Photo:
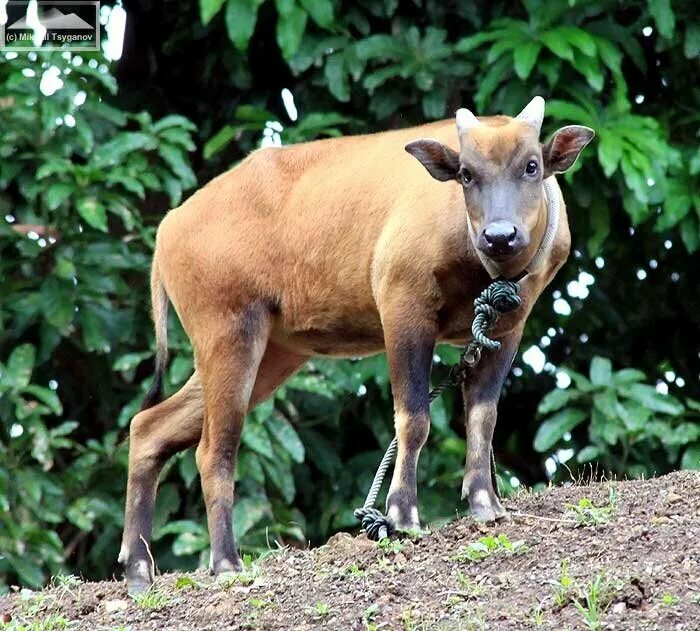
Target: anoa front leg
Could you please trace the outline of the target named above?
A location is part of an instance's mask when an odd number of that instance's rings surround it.
[[[491,459],[492,441],[497,418],[497,406],[504,380],[508,373],[522,336],[522,326],[501,339],[501,348],[495,351],[485,350],[482,354],[480,363],[472,370],[468,381],[462,388],[465,411],[467,442],[466,465],[462,489],[462,499],[468,499],[472,513],[476,520],[484,522],[492,522],[506,517],[506,512],[499,500],[493,486],[491,471]]]
[[[393,395],[395,427],[398,445],[396,463],[387,499],[387,514],[399,530],[420,529],[417,495],[417,465],[420,452],[428,437],[430,425],[429,406],[429,380],[436,335],[436,329],[429,315],[416,317],[416,303],[410,305],[411,311],[406,311],[400,308],[383,317],[384,333]]]

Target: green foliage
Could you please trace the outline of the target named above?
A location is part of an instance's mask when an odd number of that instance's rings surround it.
[[[157,611],[161,610],[170,604],[171,600],[167,595],[160,592],[152,586],[151,588],[140,593],[131,596],[137,607]]]
[[[496,536],[487,535],[479,538],[478,540],[460,548],[459,553],[452,558],[456,561],[464,561],[479,562],[494,554],[507,554],[512,555],[525,553],[529,549],[525,542],[521,540],[512,543],[504,533]]]
[[[573,604],[580,613],[587,628],[593,631],[597,631],[602,628],[602,623],[601,618],[612,602],[613,598],[619,589],[617,582],[607,578],[602,574],[597,574],[594,578],[585,585],[580,587],[578,596],[573,599]]]
[[[173,204],[196,182],[185,154],[194,147],[190,137],[193,125],[181,116],[170,116],[154,122],[148,113],[130,114],[107,105],[101,98],[117,90],[106,66],[68,54],[26,57],[2,66],[0,94],[11,105],[1,109],[3,132],[0,142],[0,204],[8,218],[0,230],[0,294],[4,295],[0,312],[0,566],[0,590],[8,576],[34,588],[45,582],[47,572],[55,574],[66,567],[66,560],[98,524],[106,543],[80,552],[82,566],[107,572],[121,525],[123,491],[112,483],[124,479],[125,450],[118,446],[119,435],[113,419],[97,434],[84,433],[78,418],[100,413],[100,406],[85,407],[88,400],[100,393],[99,376],[103,376],[102,387],[118,385],[110,379],[111,354],[148,346],[148,319],[134,315],[142,311],[142,303],[132,291],[135,278],[143,289],[154,232],[143,223],[139,206],[149,192],[168,191]],[[64,70],[62,88],[48,99],[41,94],[41,75],[54,66]],[[124,403],[123,395],[111,400],[111,415]],[[75,395],[85,390],[85,399]]]
[[[598,507],[591,499],[585,497],[580,499],[576,504],[567,503],[565,506],[567,510],[567,515],[574,518],[578,526],[596,526],[602,524],[608,523],[615,513],[617,509],[617,498],[613,488],[610,486],[608,502]]]
[[[101,578],[116,572],[125,483],[127,426],[150,382],[152,329],[148,314],[148,268],[155,227],[168,207],[261,144],[282,144],[409,125],[449,116],[462,105],[480,114],[517,112],[535,93],[548,97],[544,135],[572,122],[593,126],[598,139],[561,181],[569,210],[574,254],[534,309],[522,345],[538,345],[546,354],[546,368],[537,375],[518,359],[506,384],[496,436],[496,453],[507,488],[512,476],[530,485],[544,480],[543,460],[566,449],[575,454],[568,467],[595,461],[614,474],[651,475],[679,466],[700,469],[698,355],[691,342],[697,337],[697,254],[700,243],[700,152],[697,146],[700,94],[689,69],[700,57],[700,30],[694,5],[684,0],[659,0],[625,5],[609,0],[582,2],[405,3],[366,0],[344,7],[334,0],[201,0],[164,15],[139,2],[128,8],[128,20],[141,26],[130,34],[122,61],[108,68],[99,57],[43,54],[6,57],[0,67],[0,451],[0,591],[13,583],[37,586],[59,571]],[[238,466],[234,525],[240,545],[256,554],[286,542],[321,542],[336,530],[356,527],[351,509],[359,505],[393,429],[391,396],[384,357],[342,361],[315,360],[247,418]],[[161,569],[191,569],[206,562],[209,536],[192,451],[174,458],[163,473],[156,511],[153,552]],[[448,520],[455,514],[464,458],[463,408],[455,393],[448,393],[431,407],[433,427],[419,467],[421,517],[427,522]],[[166,390],[174,393],[192,373],[192,356],[184,334],[172,318]],[[566,295],[567,283],[585,273],[596,276],[586,299]],[[55,65],[64,85],[49,97],[41,93],[41,77]],[[458,353],[441,346],[432,379],[437,383]],[[293,93],[299,118],[285,114],[279,94],[284,87]],[[552,389],[556,372],[569,372],[572,386]],[[552,300],[565,297],[571,315],[551,312]],[[657,392],[656,382],[671,370],[670,395]]]
[[[540,424],[534,439],[534,446],[537,451],[548,452],[557,445],[565,445],[571,441],[570,434],[586,421],[588,444],[577,453],[577,462],[599,461],[608,470],[620,476],[639,476],[650,470],[658,472],[684,464],[691,466],[698,444],[700,440],[699,403],[693,399],[687,399],[685,404],[675,397],[661,392],[647,383],[645,373],[635,369],[612,370],[612,363],[607,358],[593,357],[588,377],[571,370],[565,370],[574,384],[566,389],[555,389],[543,398],[538,408],[539,415],[548,417]]]

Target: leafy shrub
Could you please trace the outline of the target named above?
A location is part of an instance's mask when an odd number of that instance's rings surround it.
[[[580,463],[599,461],[606,470],[620,476],[638,477],[652,472],[658,474],[680,466],[687,468],[700,468],[698,457],[700,442],[700,402],[688,398],[684,404],[673,396],[659,392],[656,387],[644,382],[647,376],[637,369],[612,370],[610,359],[595,357],[591,363],[589,377],[571,370],[566,370],[574,384],[566,389],[555,389],[543,398],[538,408],[539,415],[547,416],[538,429],[534,441],[535,450],[548,453],[555,445],[565,445],[571,441],[571,433],[585,422],[589,444],[576,453],[576,460]]]

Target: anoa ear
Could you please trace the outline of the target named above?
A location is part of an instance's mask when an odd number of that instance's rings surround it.
[[[419,161],[426,169],[432,177],[440,181],[447,181],[457,179],[459,170],[459,154],[450,148],[437,141],[429,139],[419,139],[409,143],[405,146],[405,150]]]
[[[594,138],[595,132],[586,126],[571,125],[558,129],[549,142],[543,146],[544,178],[548,177],[553,174],[566,172],[575,162],[583,148]]]

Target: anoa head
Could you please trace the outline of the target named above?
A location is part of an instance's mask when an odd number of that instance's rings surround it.
[[[459,153],[436,140],[420,139],[406,145],[406,150],[418,160],[435,179],[442,181],[458,181],[463,189],[472,240],[482,255],[501,265],[527,249],[544,203],[543,179],[555,174],[567,171],[574,163],[582,150],[594,136],[593,130],[584,126],[573,125],[560,128],[545,145],[539,139],[545,105],[544,98],[537,96],[515,117],[497,116],[480,119],[467,109],[459,109],[455,115],[460,149]]]

